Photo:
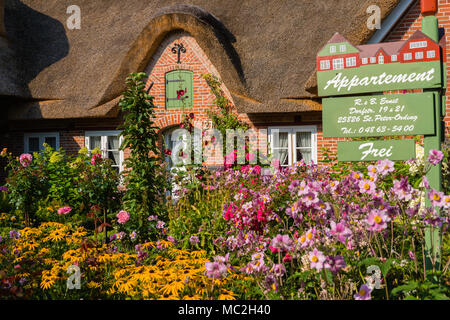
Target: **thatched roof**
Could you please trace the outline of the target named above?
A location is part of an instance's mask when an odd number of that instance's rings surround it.
[[[181,29],[193,35],[219,72],[223,81],[230,91],[239,111],[247,113],[272,112],[295,112],[320,109],[320,105],[315,98],[315,55],[336,31],[341,33],[354,44],[364,43],[374,32],[366,28],[367,13],[366,8],[373,4],[380,5],[383,18],[396,6],[399,0],[265,0],[192,0],[188,1],[166,0],[79,0],[75,2],[81,9],[81,30],[69,30],[66,25],[68,7],[74,1],[66,0],[5,0],[5,24],[7,37],[14,46],[21,69],[20,77],[25,86],[21,101],[10,108],[10,117],[15,119],[89,117],[115,116],[117,112],[116,104],[124,88],[124,80],[128,73],[144,70],[151,56],[168,33]]]

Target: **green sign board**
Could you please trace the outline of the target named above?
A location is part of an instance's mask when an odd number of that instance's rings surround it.
[[[324,96],[347,95],[361,93],[380,92],[394,90],[430,88],[441,88],[441,61],[437,61],[402,63],[397,63],[369,65],[364,65],[357,68],[352,68],[341,70],[330,70],[317,72],[318,90],[319,96]]]
[[[323,137],[328,138],[353,137],[395,136],[402,135],[413,135],[424,134],[429,135],[435,133],[434,109],[435,105],[435,101],[433,93],[415,93],[411,94],[383,95],[351,97],[331,98],[325,98],[322,100],[323,106]]]
[[[409,160],[415,157],[415,140],[384,140],[382,141],[362,141],[342,142],[338,142],[337,146],[338,152],[338,161],[371,161],[382,160],[387,158],[391,160]]]

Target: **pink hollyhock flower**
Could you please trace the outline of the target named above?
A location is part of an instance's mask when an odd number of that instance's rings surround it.
[[[387,224],[390,220],[390,219],[384,211],[379,211],[381,210],[373,209],[369,214],[366,221],[368,224],[368,230],[371,231],[379,232],[387,228]]]
[[[245,155],[245,159],[248,161],[253,161],[255,158],[256,157],[255,154],[251,153],[249,153]]]
[[[284,264],[285,263],[293,261],[292,260],[292,256],[286,253],[282,260]]]
[[[242,166],[240,169],[241,173],[245,174],[249,172],[250,168],[250,166],[248,165],[244,165],[246,166]]]
[[[19,160],[22,166],[25,167],[29,166],[31,163],[33,158],[31,154],[25,153],[20,155]]]
[[[101,158],[101,154],[94,154],[93,156],[92,154],[91,160],[92,161],[90,161],[92,165],[96,165],[98,160],[102,159]]]
[[[333,236],[337,237],[338,241],[345,244],[347,238],[351,238],[352,234],[351,230],[345,226],[345,222],[343,221],[340,222],[336,224],[336,222],[332,221],[330,222],[331,230],[332,231],[330,231]]]
[[[60,215],[66,215],[66,214],[71,212],[72,210],[72,208],[68,206],[64,206],[66,207],[62,207],[57,210],[57,213]]]
[[[394,166],[394,162],[391,161],[387,159],[383,159],[385,160],[378,160],[377,163],[377,169],[381,176],[384,176],[391,172],[395,171]]]
[[[365,284],[363,284],[357,294],[354,295],[355,300],[371,300],[371,293],[372,289],[371,289]]]
[[[358,185],[360,189],[359,188],[360,193],[363,193],[372,194],[376,193],[376,187],[374,182],[369,180],[361,180]]]
[[[440,150],[432,149],[434,150],[430,150],[428,158],[428,163],[429,161],[432,165],[436,165],[439,164],[442,160],[444,156],[443,152],[439,151]]]
[[[258,165],[256,165],[252,168],[251,173],[251,174],[258,175],[262,174],[261,173],[261,167]]]
[[[119,225],[120,224],[124,224],[129,220],[130,216],[131,215],[127,212],[123,210],[121,210],[117,215]]]
[[[432,191],[428,193],[428,197],[431,202],[432,205],[435,206],[441,207],[444,206],[445,202],[444,203],[445,199],[443,192],[437,192],[436,190],[432,190]]]
[[[309,253],[308,257],[310,262],[310,266],[311,268],[315,268],[318,271],[322,270],[324,266],[324,263],[326,259],[325,255],[320,251],[315,248],[314,249],[314,250]]]

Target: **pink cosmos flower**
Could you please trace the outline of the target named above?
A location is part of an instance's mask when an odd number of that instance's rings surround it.
[[[412,199],[412,195],[414,190],[412,188],[408,181],[408,177],[403,177],[399,182],[398,180],[394,180],[392,191],[397,197],[399,200],[403,200],[408,201]]]
[[[92,161],[90,161],[92,165],[96,165],[101,158],[101,154],[94,154],[93,156],[92,154],[91,160]]]
[[[444,156],[443,152],[439,151],[440,150],[432,149],[434,150],[430,150],[428,158],[428,163],[429,161],[432,165],[436,165],[439,164],[442,160]]]
[[[375,177],[373,178],[377,177],[378,173],[377,167],[372,165],[369,165],[368,168],[368,175],[371,177]]]
[[[342,269],[346,267],[346,264],[344,258],[341,256],[339,256],[333,257],[330,256],[326,258],[326,263],[325,261],[324,266],[327,270],[328,268],[332,273],[336,274],[337,273]]]
[[[121,210],[117,215],[119,225],[120,224],[124,224],[129,220],[130,216],[131,215],[127,212],[123,210]]]
[[[387,175],[389,173],[394,171],[394,162],[391,161],[387,159],[383,159],[385,160],[378,160],[377,163],[377,169],[380,175],[383,176]]]
[[[383,211],[375,209],[373,209],[369,214],[366,221],[368,225],[368,230],[371,231],[379,232],[387,228],[387,224],[390,220],[390,219],[387,214]]]
[[[446,195],[444,198],[444,207],[446,208],[450,208],[450,195]]]
[[[310,266],[311,268],[315,268],[318,271],[322,270],[324,266],[324,263],[326,259],[325,255],[320,251],[315,248],[314,249],[314,250],[309,253],[308,257],[310,262]]]
[[[301,199],[304,204],[309,207],[314,205],[315,203],[319,202],[320,199],[317,197],[317,193],[315,192],[309,192],[305,194],[304,194]]]
[[[293,243],[289,236],[290,235],[282,235],[278,234],[277,236],[273,238],[271,242],[271,246],[276,249],[284,250],[285,251],[289,251],[291,248]]]
[[[23,154],[21,154],[19,160],[22,166],[25,167],[29,166],[32,161],[33,158],[31,154],[25,153]]]
[[[432,191],[428,193],[428,197],[431,202],[432,205],[434,206],[443,207],[445,203],[445,198],[443,192],[439,192],[433,189]]]
[[[360,193],[363,193],[372,194],[376,193],[376,187],[374,182],[370,180],[361,180],[358,185],[360,189],[359,188]]]
[[[60,215],[66,215],[66,214],[71,212],[72,210],[72,208],[68,206],[64,206],[66,207],[62,207],[57,210],[57,213]]]
[[[332,221],[330,222],[331,230],[332,231],[330,231],[333,236],[337,237],[338,241],[345,244],[347,238],[349,238],[353,235],[350,229],[346,227],[344,220],[336,224],[336,222]]]
[[[371,300],[371,293],[372,289],[371,289],[365,284],[363,284],[357,294],[354,295],[355,300]]]

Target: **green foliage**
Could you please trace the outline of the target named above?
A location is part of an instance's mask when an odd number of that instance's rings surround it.
[[[42,222],[49,221],[71,222],[88,226],[91,224],[86,215],[94,205],[100,207],[105,216],[104,223],[107,215],[111,219],[120,202],[121,195],[118,189],[119,178],[109,159],[98,158],[93,165],[90,157],[84,148],[77,156],[67,156],[63,150],[54,150],[47,144],[42,152],[33,154],[31,163],[26,166],[22,165],[19,160],[6,153],[9,171],[6,185],[8,189],[7,193],[2,192],[11,208],[10,213],[16,216],[28,226]],[[56,210],[65,206],[71,207],[71,212],[66,215],[58,215]]]
[[[213,102],[218,109],[218,111],[212,109],[208,110],[208,116],[212,121],[214,128],[220,131],[223,137],[226,137],[226,129],[241,129],[244,131],[248,130],[249,128],[248,124],[238,119],[237,114],[232,110],[232,106],[229,100],[225,97],[224,93],[221,88],[221,83],[219,79],[213,75],[209,74],[205,74],[203,77],[210,87],[212,93],[214,94],[215,98]]]
[[[122,130],[123,142],[121,145],[121,150],[130,149],[130,156],[125,160],[127,170],[124,176],[124,180],[126,187],[126,192],[124,196],[124,207],[132,216],[129,226],[139,231],[139,237],[145,238],[148,230],[146,226],[147,217],[150,215],[158,214],[163,203],[166,181],[167,181],[161,172],[161,153],[157,146],[158,136],[153,120],[155,117],[153,98],[144,91],[145,85],[143,81],[146,77],[146,73],[132,73],[126,80],[127,88],[120,101],[119,106],[124,113],[124,123],[118,128]]]

